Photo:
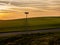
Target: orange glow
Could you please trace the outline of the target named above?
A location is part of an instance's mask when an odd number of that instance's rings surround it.
[[[59,14],[60,11],[50,10],[43,10],[41,9],[40,11],[40,8],[38,12],[37,8],[35,11],[35,8],[33,9],[34,8],[30,9],[31,8],[25,9],[19,9],[15,8],[11,10],[13,10],[14,11],[4,10],[0,10],[0,20],[6,20],[10,19],[8,20],[12,19],[23,18],[25,18],[25,14],[24,13],[25,11],[29,11],[30,12],[28,16],[28,18],[33,17],[40,17],[53,16],[60,16],[60,12]]]
[[[25,18],[25,16],[24,12],[19,12],[21,11],[17,12],[13,12],[5,13],[0,13],[0,18],[1,20],[14,19],[21,18]],[[50,11],[40,12],[36,12],[28,11],[30,12],[28,16],[29,17],[38,17],[51,16],[60,16],[60,13],[56,11],[52,12],[54,11]]]

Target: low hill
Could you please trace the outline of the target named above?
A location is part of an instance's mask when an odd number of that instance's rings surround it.
[[[10,20],[0,20],[0,32],[4,32],[17,31],[21,31],[34,30],[42,29],[53,28],[60,28],[60,17],[39,17],[35,18],[28,18],[26,23],[26,19],[22,19]]]

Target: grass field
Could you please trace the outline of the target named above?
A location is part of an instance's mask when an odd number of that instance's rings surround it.
[[[41,29],[54,28],[60,28],[60,17],[38,17],[36,18],[28,18],[28,22],[26,23],[26,20],[24,19],[8,20],[0,20],[0,32],[4,32],[17,31],[28,31],[25,29],[32,30],[37,30]],[[60,45],[60,32],[46,32],[48,33],[43,33],[29,34],[25,34],[13,35],[9,35],[6,37],[4,37],[0,36],[0,45],[55,45],[53,44],[58,45]],[[29,24],[27,25],[25,24]],[[27,28],[26,29],[26,27],[27,27]]]
[[[28,31],[25,29],[32,30],[44,29],[49,28],[60,28],[60,17],[39,17],[35,18],[28,18],[27,26],[26,24],[26,20],[25,19],[21,19],[11,20],[0,20],[0,32],[4,32],[15,31]],[[27,27],[27,28],[26,29],[26,27]]]
[[[0,45],[60,45],[60,32],[56,32],[52,33],[53,32],[49,32],[47,33],[42,33],[30,34],[25,34],[19,35],[8,37],[0,37]]]

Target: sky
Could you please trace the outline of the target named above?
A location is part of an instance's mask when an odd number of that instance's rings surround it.
[[[1,3],[5,3],[1,6],[1,4],[0,5],[0,20],[4,20],[13,19],[25,18],[26,14],[25,16],[24,12],[27,11],[29,12],[28,18],[33,17],[38,17],[51,16],[60,16],[60,12],[59,14],[60,10],[60,0],[0,0],[0,4]],[[5,5],[6,2],[7,5]],[[10,4],[10,5],[9,6],[9,4]],[[6,12],[7,12],[7,13],[6,14]]]

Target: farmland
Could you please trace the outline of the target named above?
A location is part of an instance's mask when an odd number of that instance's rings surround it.
[[[60,32],[59,31],[58,32],[56,32],[57,31],[57,28],[59,30],[60,29],[60,17],[37,17],[37,18],[28,18],[26,23],[26,19],[16,19],[16,20],[0,20],[0,45],[60,45]],[[28,33],[28,32],[30,32],[30,31],[40,31],[39,33]],[[50,30],[48,32],[46,32],[46,29]],[[49,32],[52,29],[52,30],[55,30],[54,32],[51,31],[51,32]],[[27,32],[27,33],[24,34],[24,33],[22,33],[22,32]],[[44,29],[45,29],[45,32],[44,32]],[[19,31],[20,33],[18,34]],[[42,32],[41,30],[43,30]],[[8,35],[8,33],[10,34]],[[3,32],[5,32],[3,33]],[[22,32],[21,32],[22,31]],[[28,31],[28,32],[27,31]],[[6,33],[7,32],[7,33]],[[14,33],[13,32],[14,32]],[[16,34],[15,34],[16,33]],[[21,34],[20,34],[21,33]],[[6,35],[7,35],[7,36]]]
[[[27,23],[25,19],[21,19],[11,20],[0,20],[0,32],[6,32],[19,31],[25,31],[29,30],[27,31],[32,30],[37,30],[50,28],[60,28],[60,20],[59,22],[60,18],[60,17],[39,17],[35,18],[28,18],[28,19]]]

